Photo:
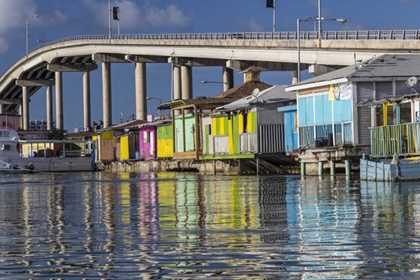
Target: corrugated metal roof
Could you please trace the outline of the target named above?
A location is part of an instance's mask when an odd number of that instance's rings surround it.
[[[252,106],[259,103],[273,103],[280,102],[285,100],[296,99],[296,92],[294,91],[290,92],[286,92],[284,86],[276,85],[259,92],[230,103],[216,109],[229,109]]]
[[[224,92],[218,94],[213,97],[216,98],[237,98],[237,99],[245,97],[251,95],[254,89],[257,88],[261,91],[262,91],[273,86],[259,81],[247,81],[235,87],[231,88]]]
[[[120,124],[115,125],[107,127],[107,128],[97,130],[96,132],[99,132],[113,130],[122,130],[126,128],[136,128],[141,127],[139,126],[148,122],[144,120],[134,120]]]
[[[312,78],[300,82],[289,86],[287,88],[295,87],[296,86],[329,81],[342,78],[355,79],[360,79],[367,78],[365,79],[378,78],[407,78],[413,76],[420,76],[420,55],[412,54],[388,54],[377,57],[375,57],[369,60],[358,62],[357,65],[352,65]]]
[[[158,120],[151,122],[140,125],[140,127],[149,126],[156,126],[165,124],[170,123],[172,123],[172,120],[167,119],[165,120]]]

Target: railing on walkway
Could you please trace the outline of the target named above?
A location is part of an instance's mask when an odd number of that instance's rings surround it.
[[[351,144],[353,143],[352,122],[344,122],[346,123],[334,124],[334,131],[332,124],[326,125],[309,126],[303,127],[299,127],[299,147],[312,146],[319,147],[326,146],[331,143],[333,146]],[[328,142],[333,141],[330,143]],[[332,139],[329,138],[332,137]]]
[[[392,155],[396,153],[401,156],[418,155],[420,154],[420,143],[419,139],[420,133],[420,123],[404,123],[406,124],[391,125],[387,126],[375,127],[371,128],[371,156],[384,157],[392,157]]]

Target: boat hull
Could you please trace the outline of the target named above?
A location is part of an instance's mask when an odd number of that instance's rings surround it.
[[[3,164],[2,169],[0,165],[0,171],[9,169],[28,170],[32,172],[73,172],[92,171],[90,158],[86,157],[54,157],[44,158],[40,157],[38,158],[29,158],[7,159],[3,159]]]

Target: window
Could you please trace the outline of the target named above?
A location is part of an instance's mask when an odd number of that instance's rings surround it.
[[[248,132],[247,129],[248,119],[248,115],[246,112],[243,116],[243,133],[247,133]]]
[[[144,143],[150,143],[150,131],[144,131],[143,133]]]
[[[9,144],[3,144],[2,146],[2,150],[5,151],[10,151],[10,147],[11,148]]]

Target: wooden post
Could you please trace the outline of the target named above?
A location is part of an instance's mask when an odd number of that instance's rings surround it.
[[[257,154],[256,156],[256,172],[258,176],[260,172],[259,162],[259,158]]]

